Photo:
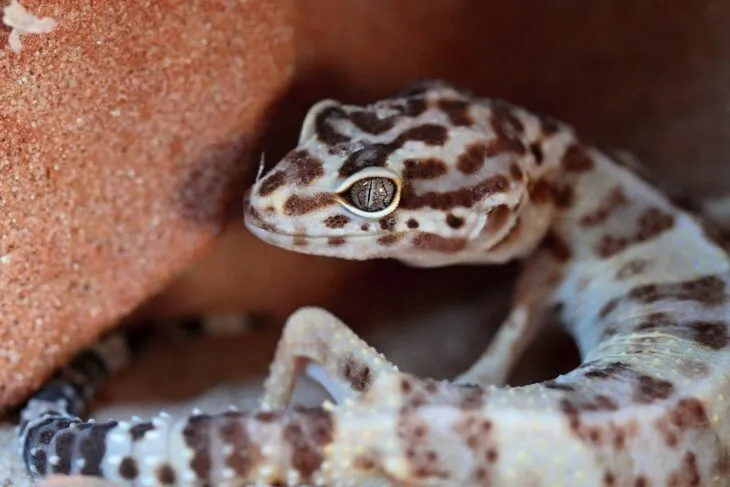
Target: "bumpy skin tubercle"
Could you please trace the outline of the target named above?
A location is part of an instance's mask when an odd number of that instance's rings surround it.
[[[429,82],[367,107],[344,105],[331,100],[317,104],[306,117],[298,146],[254,186],[246,197],[245,224],[257,237],[288,250],[351,259],[393,258],[422,267],[524,260],[508,318],[480,360],[451,383],[425,379],[401,372],[324,309],[304,308],[290,317],[278,347],[259,411],[187,418],[132,425],[115,422],[94,426],[74,417],[84,400],[67,383],[84,383],[84,376],[64,377],[52,394],[41,393],[26,407],[19,447],[31,471],[37,474],[68,473],[102,476],[131,485],[493,486],[722,486],[730,484],[730,409],[729,258],[698,221],[618,161],[580,141],[569,126],[500,101],[480,99],[441,82]],[[583,362],[577,369],[550,381],[517,388],[504,387],[505,378],[541,326],[560,321],[577,342]],[[295,378],[311,363],[319,365],[338,404],[286,411]]]

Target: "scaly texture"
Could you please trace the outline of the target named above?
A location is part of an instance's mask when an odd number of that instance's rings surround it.
[[[424,82],[369,107],[347,106],[328,99],[314,106],[304,121],[299,146],[256,183],[246,198],[246,226],[261,239],[294,251],[352,259],[393,258],[418,266],[491,263],[523,258],[525,267],[516,288],[511,312],[483,356],[454,382],[439,382],[401,373],[324,309],[308,308],[291,315],[272,365],[260,411],[159,421],[142,425],[81,423],[63,403],[37,396],[27,409],[20,448],[33,473],[85,473],[134,484],[223,485],[420,485],[439,486],[576,485],[645,486],[726,485],[730,479],[728,408],[730,353],[728,287],[730,260],[697,217],[683,210],[619,161],[580,141],[569,126],[501,101],[480,99],[441,82]],[[516,388],[503,387],[507,374],[541,327],[560,322],[576,340],[583,360],[577,369],[547,382]],[[320,365],[310,370],[340,404],[286,412],[294,382],[307,363]]]

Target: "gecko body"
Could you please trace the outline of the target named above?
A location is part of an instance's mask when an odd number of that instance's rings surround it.
[[[730,409],[729,257],[707,234],[701,223],[615,159],[580,140],[571,127],[502,101],[479,98],[442,82],[427,82],[369,106],[352,106],[325,99],[312,108],[304,121],[298,146],[252,187],[245,199],[245,225],[262,240],[293,251],[350,259],[393,258],[418,267],[524,261],[509,314],[480,360],[453,381],[435,381],[400,372],[329,312],[305,307],[290,317],[273,361],[259,411],[158,421],[142,427],[116,423],[87,426],[60,405],[39,398],[27,412],[20,448],[31,471],[100,475],[135,485],[214,485],[577,486],[721,486],[730,483]],[[552,380],[517,388],[504,387],[507,374],[542,327],[559,323],[574,337],[581,355],[581,366]],[[286,411],[296,377],[307,363],[319,364],[337,404]],[[87,443],[100,449],[92,456],[79,438],[92,438]],[[36,459],[55,455],[55,468]],[[87,473],[90,455],[95,469]]]

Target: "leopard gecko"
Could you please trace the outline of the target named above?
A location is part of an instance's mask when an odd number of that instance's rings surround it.
[[[83,423],[77,416],[89,392],[83,385],[84,366],[32,398],[24,411],[18,435],[20,452],[33,476],[57,473],[101,476],[125,485],[510,486],[721,486],[730,483],[730,336],[728,332],[730,258],[696,215],[682,209],[621,161],[580,140],[569,125],[500,100],[481,98],[442,81],[427,81],[365,107],[325,100],[312,107],[305,118],[297,147],[254,184],[244,200],[245,224],[254,235],[276,246],[298,252],[356,260],[391,258],[416,267],[492,264],[518,259],[523,262],[509,314],[482,356],[454,381],[437,381],[400,371],[328,311],[313,306],[296,311],[287,321],[266,381],[260,409],[176,419],[160,417],[148,422]],[[560,324],[574,337],[582,359],[578,368],[551,380],[520,387],[505,386],[507,375],[541,328]],[[316,378],[332,393],[333,401],[314,408],[290,407],[293,384],[309,363],[320,366]],[[89,362],[105,372],[111,360],[98,353]]]

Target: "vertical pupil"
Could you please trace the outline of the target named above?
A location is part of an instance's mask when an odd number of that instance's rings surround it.
[[[393,200],[395,189],[395,184],[389,178],[367,178],[357,182],[350,188],[350,197],[354,206],[363,211],[373,212],[385,209]]]

